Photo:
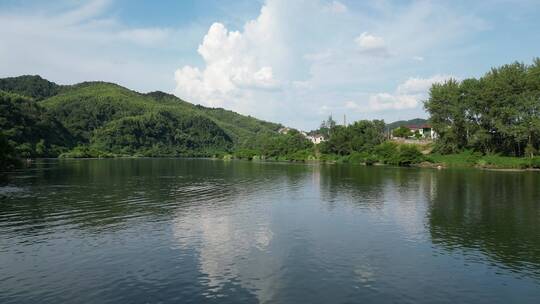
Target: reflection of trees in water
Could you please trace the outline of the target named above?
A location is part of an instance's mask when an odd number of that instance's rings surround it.
[[[331,208],[337,203],[347,202],[356,207],[363,208],[382,208],[385,203],[396,202],[403,204],[420,202],[425,200],[425,192],[431,190],[431,182],[433,171],[429,170],[423,170],[402,168],[380,167],[348,166],[326,166],[321,168],[321,195],[324,201],[328,202]]]
[[[177,215],[177,210],[183,208],[190,209],[206,204],[218,206],[234,205],[236,197],[259,191],[268,190],[284,185],[293,185],[302,175],[303,169],[299,166],[292,167],[260,164],[245,162],[228,162],[204,160],[159,159],[116,159],[112,160],[86,160],[42,161],[34,164],[32,168],[11,176],[6,187],[16,188],[21,191],[6,191],[0,206],[0,217],[5,219],[4,227],[10,226],[7,231],[32,235],[39,231],[43,233],[51,233],[63,225],[72,224],[77,228],[98,232],[122,227],[130,220],[160,221],[170,219]]]
[[[23,192],[13,193],[0,204],[0,218],[6,219],[0,229],[4,236],[13,235],[12,242],[23,242],[53,233],[106,233],[119,229],[141,226],[145,229],[162,229],[164,225],[152,226],[154,222],[172,223],[173,231],[164,231],[172,234],[180,245],[189,249],[199,266],[201,288],[209,292],[208,300],[224,298],[212,298],[212,294],[222,296],[228,294],[237,298],[241,292],[246,300],[255,295],[260,299],[269,298],[274,285],[279,281],[263,279],[275,269],[279,269],[281,255],[273,253],[269,258],[267,250],[272,245],[273,235],[271,228],[271,202],[279,200],[281,192],[291,196],[302,197],[304,182],[311,171],[310,166],[248,162],[229,162],[205,160],[153,159],[119,159],[115,160],[85,160],[38,163],[32,170],[19,173],[12,180],[12,184],[20,188]],[[258,283],[253,281],[252,277],[263,274]]]
[[[436,179],[436,190],[430,201],[429,218],[429,226],[433,242],[450,250],[458,248],[479,250],[496,260],[516,270],[530,270],[540,274],[540,175],[533,173],[488,172],[473,170],[465,171],[449,171],[439,172]]]
[[[434,190],[434,177],[435,171],[430,169],[379,167],[349,166],[328,166],[321,172],[321,196],[330,210],[346,206],[355,210],[362,210],[358,215],[373,213],[377,215],[375,225],[381,224],[381,221],[388,221],[388,225],[396,225],[405,238],[412,239],[425,238],[425,217],[428,198]]]

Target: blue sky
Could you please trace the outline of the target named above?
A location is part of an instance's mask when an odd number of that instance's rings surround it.
[[[540,53],[540,2],[500,0],[482,1],[395,1],[301,0],[221,1],[213,0],[183,1],[95,0],[62,1],[0,0],[0,77],[36,74],[62,84],[93,80],[111,81],[141,92],[160,90],[172,93],[188,101],[208,106],[221,107],[306,130],[316,128],[330,113],[340,120],[346,113],[348,121],[379,118],[388,121],[426,116],[421,105],[431,84],[451,77],[461,79],[480,76],[491,67],[515,61],[529,62]]]

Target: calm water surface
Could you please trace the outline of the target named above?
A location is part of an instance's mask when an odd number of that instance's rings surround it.
[[[361,303],[540,303],[540,172],[495,172],[475,170],[444,170],[285,164],[166,159],[99,160],[40,161],[28,169],[11,174],[0,182],[0,303]]]

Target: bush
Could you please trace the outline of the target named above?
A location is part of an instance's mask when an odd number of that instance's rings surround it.
[[[421,163],[424,159],[424,158],[417,146],[413,145],[402,145],[399,147],[399,151],[396,158],[393,160],[395,165],[396,164],[402,166],[409,166],[412,164]]]
[[[15,150],[13,147],[4,135],[0,132],[0,170],[7,169],[20,165],[20,162],[16,156]]]
[[[393,163],[393,161],[398,151],[398,144],[393,142],[385,142],[375,147],[374,152],[376,156],[381,162],[389,164],[389,163]]]
[[[478,160],[477,165],[481,167],[489,167],[508,168],[523,169],[529,167],[530,163],[527,159],[514,157],[508,157],[502,156],[495,154],[490,154],[484,156]]]
[[[530,163],[529,165],[531,168],[540,169],[540,157],[535,157],[530,159]]]
[[[239,149],[234,152],[234,157],[238,159],[242,159],[251,160],[259,153],[255,150],[251,149]]]
[[[370,166],[376,164],[378,161],[377,157],[375,155],[371,154],[366,157],[364,163],[365,161],[365,165]]]
[[[454,167],[466,167],[473,166],[478,163],[478,162],[482,156],[482,154],[478,152],[474,152],[471,150],[466,150],[458,154],[441,155],[437,153],[429,155],[426,160],[433,163],[442,163],[447,166]]]
[[[58,157],[63,158],[111,158],[116,156],[117,155],[111,153],[99,150],[96,149],[91,147],[85,146],[78,146],[69,152],[63,153]]]

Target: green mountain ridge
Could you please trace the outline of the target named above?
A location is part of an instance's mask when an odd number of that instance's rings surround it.
[[[210,156],[231,151],[236,147],[251,141],[256,137],[265,134],[276,134],[281,125],[264,121],[220,108],[209,108],[189,103],[173,95],[162,92],[139,93],[113,83],[101,82],[85,82],[73,85],[59,85],[37,76],[22,76],[0,79],[0,125],[2,133],[21,155],[27,157],[54,157],[77,147],[77,152],[86,149],[121,155],[168,156]],[[51,128],[64,133],[62,137],[53,132],[43,133]]]
[[[420,118],[414,118],[416,119],[406,120],[401,120],[390,123],[386,125],[386,130],[392,130],[396,128],[398,128],[402,126],[416,126],[421,125],[428,124],[429,120]]]

